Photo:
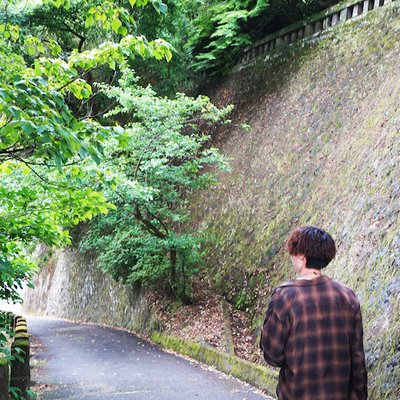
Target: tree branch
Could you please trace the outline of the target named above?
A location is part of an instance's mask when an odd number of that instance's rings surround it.
[[[83,74],[76,77],[75,77],[68,82],[62,86],[54,90],[59,91],[60,91],[67,87],[69,85],[74,82],[78,79],[80,79],[84,76],[93,71],[96,67],[93,67],[91,68],[83,73]]]
[[[112,104],[102,111],[97,113],[98,114],[92,115],[87,115],[78,119],[78,121],[81,121],[89,117],[93,119],[105,114],[107,112],[117,104],[117,101],[114,101]]]
[[[146,211],[150,216],[158,221],[165,231],[166,233],[167,236],[169,232],[169,231],[167,227],[161,219],[149,211],[148,207],[144,206],[146,210]]]
[[[144,218],[140,211],[139,205],[137,203],[135,206],[135,218],[144,225],[145,229],[152,233],[157,237],[161,239],[165,239],[166,235],[161,232],[158,228],[154,226],[151,222]]]
[[[16,158],[19,161],[26,165],[33,173],[33,174],[37,176],[40,180],[48,185],[58,188],[68,189],[71,187],[64,185],[56,184],[50,181],[42,176],[26,161],[22,159]]]
[[[79,38],[80,40],[78,47],[78,50],[80,54],[84,43],[86,40],[86,38],[82,35],[77,32],[73,29],[64,21],[62,21],[62,23],[67,29],[63,30],[66,31],[67,31],[73,34]]]

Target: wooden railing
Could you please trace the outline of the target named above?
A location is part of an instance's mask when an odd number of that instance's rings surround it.
[[[280,30],[258,41],[244,52],[239,64],[246,64],[261,56],[265,56],[275,49],[286,46],[308,37],[318,34],[323,31],[340,23],[360,16],[372,10],[397,0],[349,0],[335,5],[321,12]]]

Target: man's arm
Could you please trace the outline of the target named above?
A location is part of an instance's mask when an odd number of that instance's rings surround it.
[[[264,359],[269,364],[276,367],[282,367],[284,363],[284,346],[286,342],[287,332],[286,319],[282,321],[278,316],[280,310],[283,305],[281,297],[276,293],[272,298],[268,308],[261,333],[260,343],[260,347],[263,352]]]
[[[350,388],[350,400],[364,400],[368,398],[367,385],[367,374],[363,343],[363,331],[361,311],[359,305],[355,315],[354,331],[351,349],[351,365]]]

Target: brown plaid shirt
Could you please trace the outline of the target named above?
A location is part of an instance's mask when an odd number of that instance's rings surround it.
[[[279,400],[367,400],[367,376],[363,345],[363,332],[360,306],[354,291],[324,276],[311,280],[297,280],[289,281],[275,289],[266,314],[261,336],[260,344],[265,359],[269,364],[281,368],[277,393]]]

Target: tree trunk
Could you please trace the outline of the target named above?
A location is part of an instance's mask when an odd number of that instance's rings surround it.
[[[177,282],[176,270],[177,260],[177,250],[174,248],[172,248],[169,253],[170,263],[171,267],[170,274],[171,285],[174,289],[174,287]]]

